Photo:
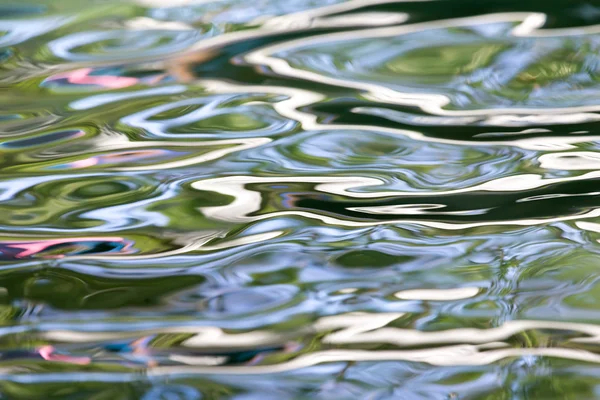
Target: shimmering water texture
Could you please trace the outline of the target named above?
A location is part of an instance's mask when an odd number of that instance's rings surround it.
[[[291,399],[566,399],[600,399],[600,5],[590,0],[485,0],[406,1],[390,0],[188,0],[65,0],[22,2],[0,1],[0,399],[286,400]]]

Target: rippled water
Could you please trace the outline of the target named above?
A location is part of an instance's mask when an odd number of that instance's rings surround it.
[[[600,95],[600,6],[594,0],[454,0],[450,1],[342,0],[115,0],[0,2],[0,399],[262,399],[600,399]]]

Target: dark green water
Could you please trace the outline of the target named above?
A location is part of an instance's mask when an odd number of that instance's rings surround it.
[[[289,399],[600,399],[600,4],[593,0],[394,1],[390,0],[206,0],[65,0],[21,2],[0,0],[0,399],[284,400]]]

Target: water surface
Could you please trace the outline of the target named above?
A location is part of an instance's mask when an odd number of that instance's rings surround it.
[[[202,1],[115,0],[0,2],[0,398],[13,399],[495,399],[600,399],[600,135],[600,7],[592,1],[491,0],[403,1],[386,0]]]

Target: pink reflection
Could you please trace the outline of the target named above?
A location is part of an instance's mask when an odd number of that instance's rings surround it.
[[[146,150],[139,150],[119,152],[108,154],[98,155],[85,159],[76,161],[66,164],[61,165],[59,168],[85,168],[98,165],[123,163],[139,161],[143,159],[181,154],[183,153],[160,149],[150,149]]]
[[[84,168],[93,166],[98,164],[98,162],[97,157],[92,157],[87,159],[75,161],[68,164],[66,164],[70,167],[75,168]]]
[[[94,70],[91,68],[84,68],[76,70],[58,74],[49,77],[46,81],[53,81],[62,79],[66,79],[68,83],[83,85],[95,85],[110,89],[119,89],[133,86],[139,83],[139,78],[106,75],[89,75]]]
[[[56,354],[54,347],[50,345],[46,345],[37,350],[38,352],[43,359],[49,361],[58,361],[82,365],[86,365],[91,363],[91,358],[87,357],[77,357],[65,355]]]
[[[49,249],[54,246],[63,245],[75,245],[86,242],[90,243],[97,242],[101,242],[105,243],[110,242],[120,245],[116,246],[120,253],[125,253],[130,252],[133,243],[126,240],[120,237],[88,237],[86,238],[56,239],[49,239],[26,242],[14,242],[10,241],[0,242],[0,251],[5,255],[9,255],[15,258],[22,258],[34,255]],[[62,254],[56,255],[47,255],[46,258],[62,258],[66,256]]]

